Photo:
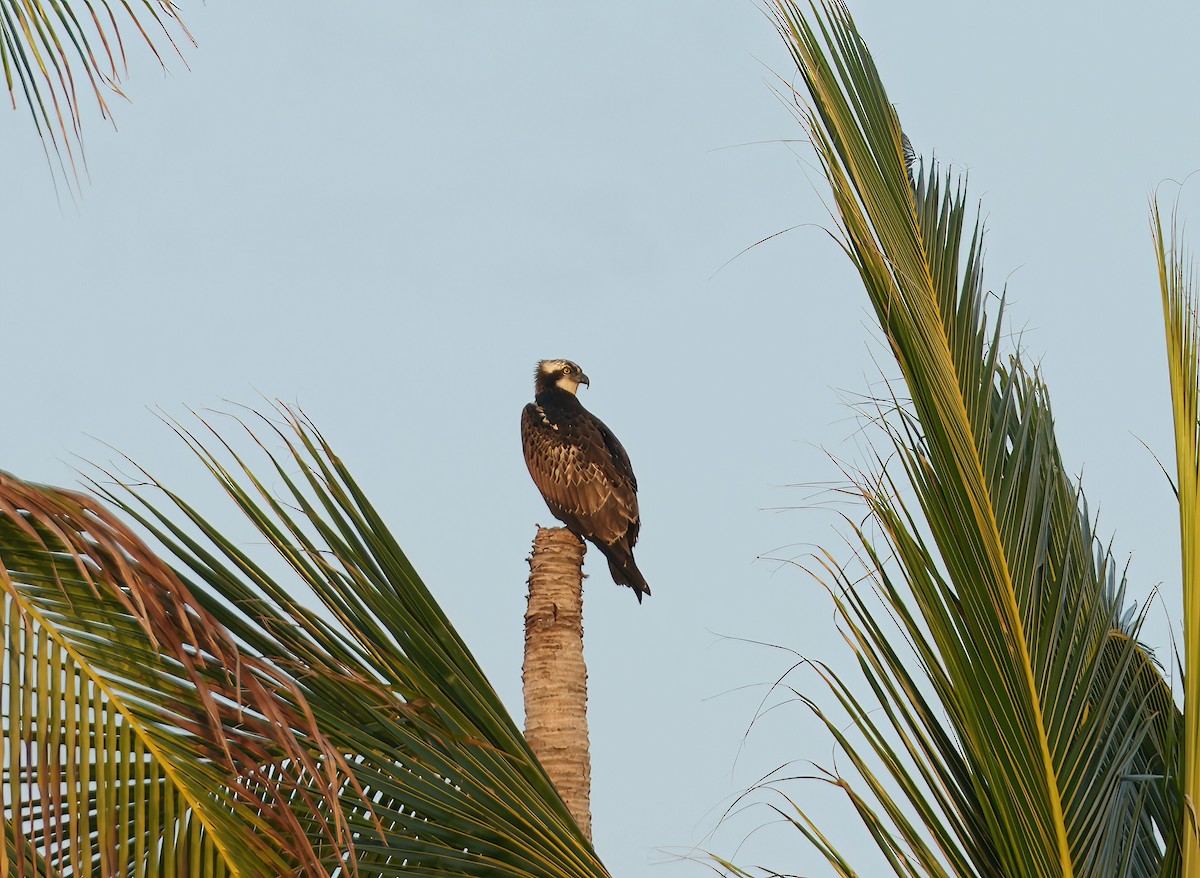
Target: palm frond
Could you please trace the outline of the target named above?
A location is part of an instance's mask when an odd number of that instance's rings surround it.
[[[1158,204],[1153,202],[1151,214],[1164,317],[1175,434],[1183,584],[1184,717],[1179,781],[1182,800],[1185,804],[1176,828],[1182,856],[1182,874],[1191,875],[1200,870],[1200,831],[1197,810],[1200,799],[1200,362],[1200,319],[1194,266],[1184,251],[1174,215],[1166,228]]]
[[[287,585],[275,579],[178,496],[158,484],[183,521],[148,503],[144,493],[108,497],[152,530],[187,570],[184,576],[209,610],[245,649],[275,667],[294,669],[319,730],[347,760],[358,788],[345,787],[341,807],[352,837],[358,875],[418,875],[603,876],[608,874],[577,827],[484,674],[358,484],[311,423],[295,412],[280,406],[281,423],[259,417],[260,430],[245,429],[283,495],[276,497],[224,439],[211,430],[208,441],[175,425],[229,495],[289,567],[294,581]],[[298,586],[321,601],[323,615],[308,609],[297,594]],[[267,451],[267,438],[282,446],[282,456]]]
[[[171,0],[144,0],[139,4],[101,0],[82,2],[75,0],[0,0],[0,62],[14,111],[21,100],[27,107],[50,160],[52,154],[65,178],[78,178],[77,156],[82,161],[83,105],[90,95],[103,118],[112,118],[105,94],[123,95],[118,84],[127,72],[126,49],[118,16],[128,20],[124,26],[132,28],[161,64],[165,63],[158,47],[166,45],[179,54],[172,29],[188,41],[192,39]]]
[[[1178,718],[1165,683],[1136,637],[1138,618],[1130,618],[1110,552],[1100,549],[1080,492],[1060,460],[1045,384],[1001,347],[1002,302],[990,310],[982,273],[983,229],[967,219],[965,186],[926,163],[911,169],[912,152],[869,53],[843,2],[822,0],[806,11],[790,0],[777,0],[772,8],[808,91],[799,111],[832,188],[845,250],[858,270],[911,398],[908,417],[880,419],[897,461],[860,480],[858,489],[882,535],[882,545],[860,529],[864,564],[910,649],[899,650],[877,607],[827,558],[824,575],[845,621],[875,702],[867,706],[829,669],[822,673],[865,744],[856,744],[827,720],[870,795],[844,787],[896,875],[1010,875],[1157,874],[1174,797],[1165,779]],[[841,871],[845,863],[802,813],[796,823]]]

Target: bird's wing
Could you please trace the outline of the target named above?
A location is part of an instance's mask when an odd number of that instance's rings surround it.
[[[576,533],[609,544],[628,535],[636,539],[638,516],[636,489],[627,455],[604,425],[585,411],[567,421],[552,423],[535,404],[525,406],[522,416],[522,444],[528,469],[553,514]],[[609,441],[616,444],[619,454],[610,449]]]
[[[589,414],[599,431],[603,441],[611,456],[616,478],[628,484],[636,494],[637,482],[629,456],[619,440],[603,422]]]
[[[608,474],[614,486],[614,493],[626,513],[625,518],[628,524],[625,534],[630,549],[636,544],[640,527],[640,516],[637,499],[638,484],[628,454],[618,439],[603,422],[589,414],[589,418],[595,425],[610,456],[611,464]]]

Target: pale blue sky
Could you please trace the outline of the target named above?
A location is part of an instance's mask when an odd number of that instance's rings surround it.
[[[536,523],[552,523],[522,464],[516,425],[539,357],[574,358],[593,379],[582,400],[621,436],[639,475],[644,523],[637,558],[655,593],[642,607],[591,558],[586,603],[596,844],[614,876],[708,874],[696,865],[650,866],[697,843],[738,862],[812,875],[827,872],[796,832],[775,828],[744,837],[772,815],[758,807],[705,838],[737,793],[788,759],[831,763],[832,747],[798,706],[775,710],[750,727],[766,687],[792,664],[786,653],[723,638],[772,642],[847,667],[827,599],[805,573],[758,557],[802,558],[818,544],[844,555],[833,512],[811,508],[811,490],[787,486],[837,478],[826,452],[856,461],[855,423],[839,392],[860,393],[876,378],[865,297],[848,264],[824,232],[823,188],[789,110],[771,90],[794,75],[781,42],[755,2],[462,3],[271,3],[181,5],[199,44],[165,76],[136,48],[115,134],[93,115],[85,129],[91,181],[61,207],[24,112],[3,114],[5,384],[1,467],[31,479],[71,484],[75,455],[105,463],[111,443],[242,533],[180,443],[152,415],[276,396],[305,408],[369,491],[514,713],[519,713],[525,561]],[[1009,287],[1012,324],[1049,379],[1063,448],[1122,558],[1132,551],[1135,596],[1163,581],[1171,615],[1177,615],[1175,525],[1168,486],[1136,435],[1167,461],[1172,455],[1156,281],[1146,221],[1147,196],[1159,182],[1200,168],[1194,51],[1200,7],[1181,3],[1118,4],[858,0],[851,5],[917,149],[964,169],[989,221],[990,288]],[[842,825],[849,814],[816,785],[791,785],[790,794]],[[1152,611],[1148,640],[1166,643],[1165,611]],[[800,226],[736,258],[758,239]]]

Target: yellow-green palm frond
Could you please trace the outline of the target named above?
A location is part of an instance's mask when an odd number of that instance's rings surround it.
[[[93,100],[103,119],[112,117],[106,97],[110,94],[121,96],[120,81],[127,71],[126,46],[122,31],[136,33],[136,41],[144,43],[160,63],[164,60],[159,47],[166,46],[179,53],[172,30],[188,41],[192,39],[171,0],[143,0],[139,3],[86,0],[0,0],[0,62],[14,111],[21,102],[29,109],[36,130],[46,146],[48,158],[53,153],[64,175],[76,176],[76,156],[82,158],[83,112],[85,104]]]
[[[1184,726],[1179,773],[1182,800],[1188,805],[1179,815],[1178,829],[1182,854],[1182,875],[1193,875],[1200,869],[1200,833],[1197,804],[1200,800],[1200,361],[1200,309],[1198,305],[1195,268],[1184,249],[1174,215],[1166,227],[1157,202],[1152,204],[1151,221],[1157,259],[1165,327],[1175,434],[1182,562],[1181,567],[1183,594]]]
[[[1163,678],[1136,637],[1140,618],[1125,609],[1125,583],[1108,551],[1101,549],[1080,491],[1061,461],[1045,385],[1014,353],[1002,351],[1002,301],[991,308],[983,279],[983,229],[968,218],[965,185],[915,158],[865,44],[840,0],[820,0],[805,8],[789,0],[771,4],[805,86],[799,112],[830,184],[844,248],[858,270],[910,399],[885,403],[897,416],[878,415],[891,449],[857,485],[876,527],[856,532],[882,611],[831,558],[824,559],[825,578],[844,619],[873,696],[865,701],[827,667],[821,672],[860,737],[853,738],[813,705],[849,756],[865,790],[838,778],[892,869],[899,875],[1158,875],[1177,798],[1169,778],[1180,719]],[[847,861],[801,809],[794,820],[840,874],[850,874]]]

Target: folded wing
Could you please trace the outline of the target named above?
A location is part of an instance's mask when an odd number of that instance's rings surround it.
[[[639,526],[639,515],[636,492],[637,487],[628,456],[616,438],[603,423],[588,413],[565,422],[552,424],[536,404],[528,404],[522,413],[522,444],[527,467],[553,514],[574,532],[597,543],[612,544],[623,539],[630,548],[636,543]]]

